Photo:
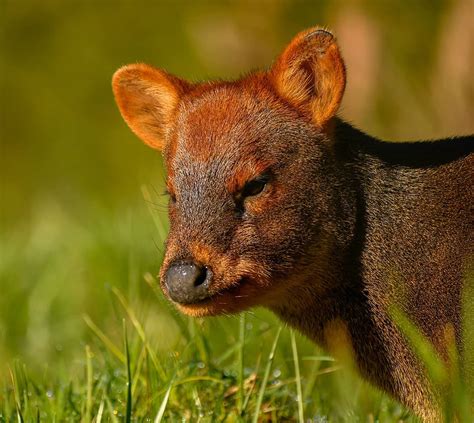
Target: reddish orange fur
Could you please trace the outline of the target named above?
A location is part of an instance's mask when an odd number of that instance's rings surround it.
[[[305,110],[317,126],[323,126],[333,117],[340,105],[345,87],[345,67],[340,55],[334,36],[325,30],[317,28],[312,28],[297,35],[283,52],[272,69],[271,76],[280,95],[296,107]]]
[[[116,71],[113,78],[112,85],[116,100],[123,117],[134,133],[152,148],[162,149],[167,137],[167,129],[174,118],[174,114],[180,97],[190,85],[160,70],[145,64],[126,65]]]

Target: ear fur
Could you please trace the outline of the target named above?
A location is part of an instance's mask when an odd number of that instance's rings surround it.
[[[151,66],[144,64],[131,64],[118,69],[113,76],[112,85],[115,98],[120,111],[124,119],[134,133],[148,145],[153,148],[161,150],[164,146],[169,128],[181,97],[189,87],[188,83]]]
[[[269,73],[271,80],[279,95],[295,107],[311,117],[314,123],[319,126],[324,126],[330,118],[334,116],[338,109],[344,92],[346,80],[345,67],[334,36],[328,31],[318,28],[312,28],[298,34],[278,58]]]

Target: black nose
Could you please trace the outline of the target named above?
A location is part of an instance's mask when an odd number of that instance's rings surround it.
[[[209,297],[209,283],[212,276],[211,270],[207,267],[197,265],[193,263],[185,262],[179,262],[170,266],[165,275],[165,284],[171,299],[176,302],[182,304],[190,304],[198,302]]]

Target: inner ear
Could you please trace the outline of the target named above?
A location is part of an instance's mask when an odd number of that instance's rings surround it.
[[[278,94],[295,107],[311,117],[314,123],[319,126],[323,126],[337,112],[344,92],[346,80],[344,63],[341,56],[334,36],[326,30],[313,28],[297,35],[278,58],[269,73],[270,78]]]
[[[161,70],[145,64],[135,64],[122,67],[114,74],[112,84],[116,102],[124,119],[134,133],[152,148],[160,149],[164,147],[169,129],[171,125],[181,97],[190,88],[190,84]]]

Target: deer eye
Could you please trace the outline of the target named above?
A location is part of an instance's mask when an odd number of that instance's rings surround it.
[[[268,177],[264,176],[262,176],[247,182],[244,186],[241,192],[241,195],[243,198],[248,197],[255,196],[261,193],[265,187],[268,181]]]

